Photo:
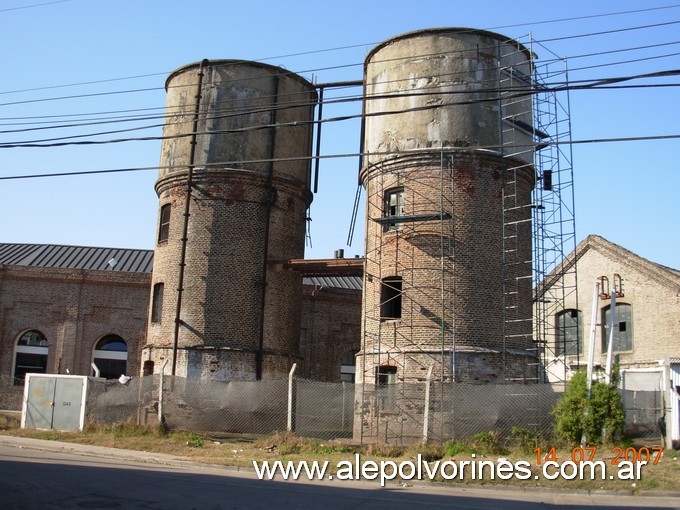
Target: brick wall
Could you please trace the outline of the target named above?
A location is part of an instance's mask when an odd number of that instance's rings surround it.
[[[361,293],[355,290],[329,288],[319,288],[305,285],[303,293],[300,338],[300,354],[301,362],[298,372],[299,377],[313,380],[331,382],[340,382],[341,364],[344,354],[350,351],[360,351]]]
[[[49,347],[47,372],[65,374],[67,370],[74,375],[90,375],[94,345],[105,335],[114,334],[124,338],[128,349],[127,373],[135,375],[140,372],[140,351],[145,342],[147,309],[149,298],[150,274],[8,266],[0,266],[0,367],[3,379],[11,377],[14,366],[14,350],[18,339],[25,331],[34,329],[40,331],[47,339]]]
[[[623,297],[617,298],[617,304],[629,304],[632,308],[633,350],[617,353],[621,369],[659,367],[659,361],[680,356],[680,323],[676,317],[680,308],[680,274],[646,260],[598,236],[590,236],[575,250],[579,257],[577,262],[578,294],[571,293],[564,302],[564,309],[580,309],[582,318],[583,348],[581,352],[581,364],[587,359],[588,342],[591,330],[594,286],[599,277],[606,276],[609,280],[611,290],[614,273],[620,275],[623,283]],[[607,352],[602,349],[603,329],[601,325],[603,318],[602,310],[610,305],[610,299],[598,298],[597,322],[595,344],[595,362],[605,366]],[[548,318],[548,344],[554,351],[555,345],[554,329],[555,315]],[[568,288],[574,284],[566,281]],[[573,280],[573,273],[568,276]]]
[[[492,382],[525,377],[528,352],[533,346],[531,339],[531,295],[530,278],[516,287],[504,288],[504,278],[512,282],[524,273],[531,275],[531,224],[529,207],[516,208],[509,214],[503,212],[503,197],[513,192],[522,206],[530,204],[534,176],[530,169],[509,174],[502,158],[473,152],[457,151],[446,154],[445,159],[438,153],[396,158],[393,162],[382,162],[364,170],[363,183],[367,190],[367,216],[374,219],[384,216],[385,191],[400,188],[404,190],[404,216],[432,214],[430,219],[407,221],[395,229],[370,219],[367,223],[364,292],[366,313],[364,319],[365,347],[371,366],[365,368],[369,382],[376,365],[395,365],[399,380],[418,380],[429,365],[436,364],[435,372],[448,380],[452,379],[453,351],[467,352],[468,358],[477,352],[481,359],[496,360],[488,363],[466,362],[456,363],[456,381]],[[394,320],[380,319],[382,280],[392,276],[402,277],[401,318]],[[512,243],[503,245],[504,222],[518,225],[511,234]],[[504,265],[504,251],[513,253],[517,263]],[[504,296],[513,296],[512,306],[504,310]],[[505,371],[498,367],[501,360],[508,363]],[[440,210],[446,215],[440,222]]]

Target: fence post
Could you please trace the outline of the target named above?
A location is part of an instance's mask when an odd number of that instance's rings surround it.
[[[342,381],[342,418],[341,427],[344,431],[345,425],[345,381]]]
[[[661,393],[662,403],[662,408],[665,430],[665,442],[664,447],[670,451],[673,449],[673,438],[674,434],[673,429],[674,422],[673,417],[674,406],[673,403],[674,399],[678,399],[678,395],[675,394],[673,383],[671,368],[670,358],[665,360],[663,376],[661,381],[662,389]]]
[[[428,369],[426,380],[425,395],[425,403],[423,423],[423,444],[427,443],[428,439],[429,420],[430,406],[430,386],[433,367],[432,364]]]
[[[158,414],[159,426],[163,427],[165,423],[163,416],[163,399],[164,377],[165,370],[168,360],[166,359],[163,364],[161,368],[160,374],[159,391]]]
[[[294,375],[297,367],[297,363],[294,363],[291,368],[288,379],[288,405],[287,428],[288,432],[295,432],[295,411],[294,413],[295,400]]]

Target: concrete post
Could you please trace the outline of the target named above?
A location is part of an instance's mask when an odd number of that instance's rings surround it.
[[[163,363],[160,373],[159,391],[158,414],[159,425],[163,426],[164,422],[163,413],[163,396],[164,380],[165,370],[168,360],[166,359]]]
[[[663,387],[662,395],[663,401],[663,410],[665,421],[665,442],[664,447],[671,452],[673,448],[673,399],[677,399],[673,386],[673,382],[671,370],[670,358],[665,361],[662,381]]]
[[[294,410],[295,404],[295,400],[294,375],[297,367],[297,363],[294,363],[289,373],[288,382],[288,405],[287,428],[288,432],[295,432],[295,414]]]
[[[429,418],[430,404],[430,390],[433,367],[431,364],[428,369],[426,380],[425,395],[425,406],[424,410],[423,427],[423,443],[426,444],[428,439]]]

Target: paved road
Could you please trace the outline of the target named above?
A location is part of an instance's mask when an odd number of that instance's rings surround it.
[[[421,485],[410,487],[393,486],[382,489],[377,484],[341,481],[309,482],[260,481],[251,473],[178,461],[170,456],[13,438],[2,436],[0,440],[0,506],[4,509],[62,508],[71,509],[246,509],[273,508],[280,509],[309,508],[340,509],[359,508],[386,509],[424,507],[435,508],[478,509],[501,508],[509,510],[567,508],[680,508],[680,497],[636,497],[621,495],[598,495],[519,491],[440,487]]]

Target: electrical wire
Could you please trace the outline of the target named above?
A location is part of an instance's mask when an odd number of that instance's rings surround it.
[[[225,167],[234,165],[259,164],[277,162],[312,161],[318,159],[355,158],[369,156],[391,156],[417,153],[419,151],[403,151],[393,150],[391,151],[364,153],[349,153],[313,156],[304,156],[296,157],[225,161],[206,164],[205,168]],[[0,176],[0,181],[58,177],[65,177],[135,172],[155,170],[165,170],[186,169],[186,165],[169,165],[165,166],[134,167],[99,170],[92,170],[38,174],[28,174],[9,176]],[[599,138],[576,140],[562,140],[545,142],[545,145],[559,146],[564,145],[578,145],[600,143],[615,143],[645,141],[671,140],[680,139],[680,134],[668,134],[666,135],[658,135],[627,137]],[[475,146],[455,147],[436,149],[428,148],[426,152],[435,152],[440,151],[447,152],[459,150],[464,151],[478,151],[501,150],[503,146],[493,145]],[[523,147],[519,145],[515,147]]]
[[[161,90],[163,87],[155,87],[151,88],[144,88],[119,91],[112,91],[97,93],[83,94],[26,100],[0,103],[0,106],[7,106],[20,105],[40,102],[55,101],[112,95],[145,92],[157,90]],[[596,36],[615,33],[619,33],[637,30],[680,24],[680,20],[647,25],[640,25],[605,31],[566,36],[558,38],[536,40],[537,43],[544,43],[554,41]],[[353,63],[305,70],[295,72],[294,74],[301,75],[309,73],[330,70],[335,70],[350,67],[363,66],[363,63]],[[513,43],[515,39],[508,39],[508,43]],[[287,70],[285,74],[291,74]],[[191,86],[189,85],[179,85],[182,86]]]
[[[458,102],[438,103],[397,110],[374,112],[340,116],[318,120],[298,121],[287,123],[265,124],[225,130],[213,130],[195,133],[191,132],[173,135],[106,140],[66,141],[80,138],[155,128],[160,128],[162,124],[117,130],[81,135],[15,142],[0,143],[0,148],[33,148],[60,147],[70,145],[96,145],[127,142],[161,140],[186,137],[196,135],[214,135],[245,132],[273,128],[293,127],[342,121],[360,118],[366,118],[415,112],[453,106],[466,105],[525,97],[536,93],[561,92],[572,90],[592,89],[601,86],[635,80],[673,76],[680,76],[680,70],[667,70],[667,71],[603,79],[577,85],[567,85],[550,89],[527,86],[504,96],[494,96]],[[422,93],[411,92],[398,94],[383,94],[376,96],[367,95],[364,99],[371,100],[405,97],[412,97],[418,95],[433,95],[432,91]],[[227,117],[238,115],[253,115],[253,109],[225,116]],[[300,108],[299,103],[278,106],[279,109],[292,108]],[[266,106],[254,111],[266,112],[273,108]],[[471,94],[467,91],[452,91],[459,93]],[[513,90],[504,88],[497,91]],[[441,92],[434,95],[446,95]]]
[[[680,3],[671,5],[654,7],[581,16],[546,20],[542,20],[489,27],[482,29],[488,31],[529,26],[533,26],[583,20],[634,14],[680,8]],[[96,84],[158,76],[167,76],[171,71],[162,72],[82,82],[8,91],[0,91],[0,95],[28,92]],[[314,50],[260,58],[254,60],[263,62],[301,56],[338,51],[376,45],[379,42],[364,42],[364,43]],[[58,1],[4,10],[14,10],[69,1],[67,0]]]

